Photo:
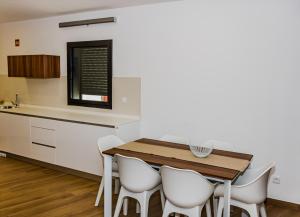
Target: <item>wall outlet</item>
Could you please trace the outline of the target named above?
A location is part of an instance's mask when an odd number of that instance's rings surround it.
[[[273,176],[272,182],[275,184],[280,184],[281,182],[280,177],[279,176],[275,176],[274,178]]]
[[[6,158],[6,154],[1,152],[0,153],[0,157]]]
[[[122,103],[127,103],[128,99],[127,97],[122,97],[121,101],[122,99]]]

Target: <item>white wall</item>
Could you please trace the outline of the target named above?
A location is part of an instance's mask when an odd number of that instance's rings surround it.
[[[62,55],[62,70],[66,73],[66,41],[72,41],[114,38],[114,76],[140,76],[142,80],[142,136],[157,137],[167,132],[190,137],[192,142],[200,142],[212,138],[234,143],[240,151],[246,151],[255,154],[255,164],[262,164],[272,160],[277,161],[277,173],[281,178],[281,185],[271,185],[269,197],[300,203],[300,176],[298,167],[300,163],[300,137],[299,133],[300,125],[299,109],[300,89],[299,83],[300,55],[300,1],[294,0],[185,0],[185,1],[78,14],[32,21],[5,24],[0,27],[2,38],[0,45],[1,50],[0,73],[7,73],[5,59],[8,54],[47,53]],[[105,16],[118,16],[118,23],[66,29],[58,29],[58,22],[100,17]],[[21,48],[13,48],[14,38],[21,38]]]

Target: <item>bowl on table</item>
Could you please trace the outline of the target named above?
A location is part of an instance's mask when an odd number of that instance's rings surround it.
[[[199,158],[203,158],[207,157],[212,153],[213,149],[213,147],[201,146],[193,145],[189,145],[190,149],[194,156],[198,157]]]

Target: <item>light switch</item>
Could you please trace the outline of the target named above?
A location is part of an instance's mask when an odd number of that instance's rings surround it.
[[[123,103],[127,103],[128,100],[127,97],[122,97],[122,101]]]
[[[20,46],[20,39],[15,39],[15,46],[18,47]]]

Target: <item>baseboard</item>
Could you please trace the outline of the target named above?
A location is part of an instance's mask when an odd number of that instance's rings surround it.
[[[273,205],[283,207],[289,208],[293,209],[298,210],[300,211],[300,204],[293,203],[285,201],[269,198],[268,197],[266,203],[269,205]]]
[[[22,161],[29,163],[46,168],[52,169],[55,170],[69,174],[92,180],[97,181],[101,180],[101,176],[99,176],[92,174],[76,170],[48,163],[36,160],[22,156],[5,152],[1,152],[4,153],[5,153],[7,158],[10,158]]]

